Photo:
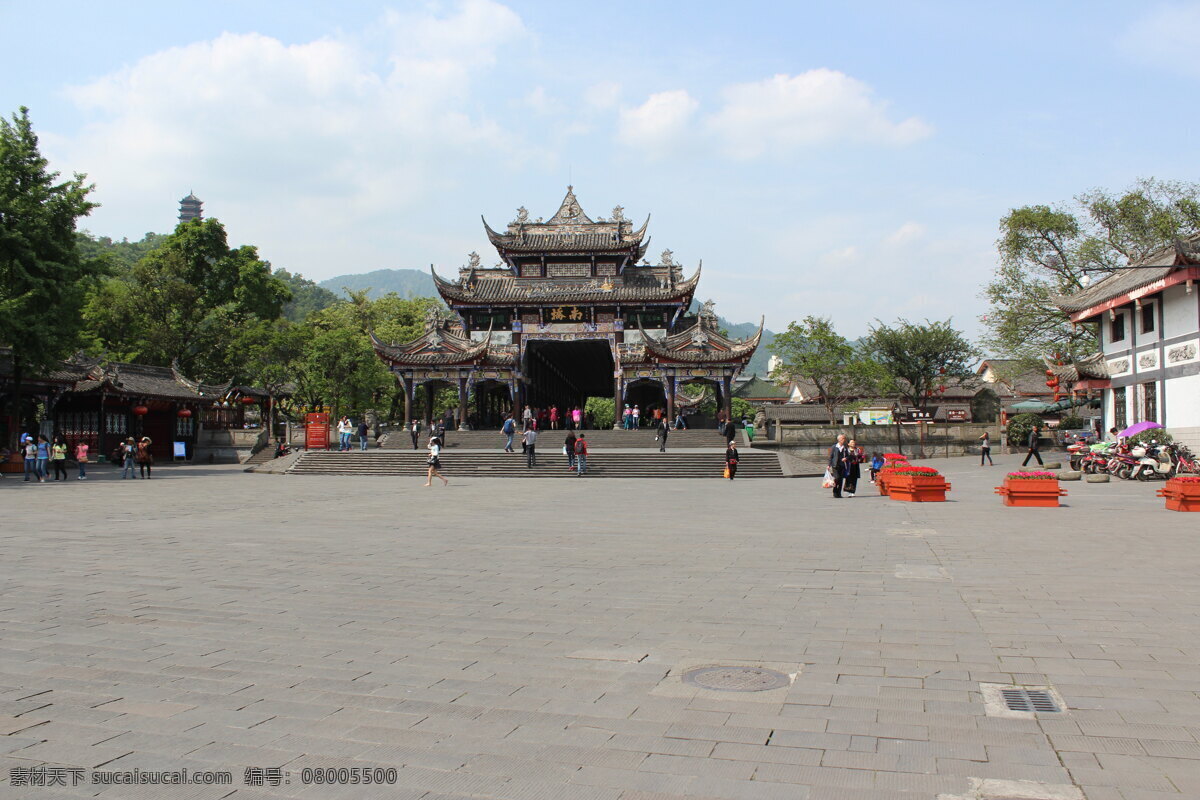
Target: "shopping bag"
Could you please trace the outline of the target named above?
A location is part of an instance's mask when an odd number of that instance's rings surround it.
[[[822,488],[832,488],[835,482],[830,468],[826,467],[822,484]]]
[[[723,478],[728,479],[730,476],[730,471],[728,466],[726,466],[723,471]]]

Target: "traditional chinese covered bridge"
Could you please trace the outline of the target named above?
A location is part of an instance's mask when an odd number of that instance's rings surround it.
[[[437,289],[452,313],[430,312],[422,336],[405,344],[374,341],[375,349],[405,388],[406,418],[411,418],[415,392],[449,386],[457,389],[460,426],[473,417],[480,426],[499,426],[504,414],[525,407],[582,407],[588,397],[612,397],[619,409],[626,403],[664,410],[672,416],[683,385],[701,383],[714,387],[719,405],[729,414],[732,382],[753,355],[763,331],[746,340],[731,340],[719,331],[712,301],[704,303],[697,315],[689,313],[700,275],[700,267],[688,278],[667,249],[654,266],[645,261],[648,221],[636,229],[618,205],[608,218],[590,219],[569,188],[558,210],[549,220],[531,220],[523,207],[504,233],[483,225],[502,262],[485,269],[475,252],[453,281],[433,274]]]

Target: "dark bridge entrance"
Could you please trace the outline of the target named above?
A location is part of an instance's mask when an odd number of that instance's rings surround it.
[[[589,397],[613,398],[614,394],[614,364],[608,340],[576,340],[572,341],[534,340],[526,345],[523,365],[525,396],[524,404],[539,408],[555,406],[564,411],[577,405],[582,408]]]

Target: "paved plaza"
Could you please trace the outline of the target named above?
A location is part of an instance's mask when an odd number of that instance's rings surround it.
[[[954,484],[949,503],[906,504],[877,497],[868,483],[858,498],[835,500],[813,480],[511,480],[474,477],[427,489],[413,478],[256,475],[233,468],[162,468],[153,481],[118,481],[112,468],[85,482],[31,487],[10,475],[0,482],[0,752],[3,798],[458,798],[660,800],[685,797],[814,800],[913,800],[1040,797],[1133,800],[1200,797],[1200,528],[1195,517],[1165,511],[1153,484],[1069,484],[1065,509],[1009,509],[991,492],[1006,471],[952,458],[933,462]],[[786,675],[782,687],[755,692],[724,692],[683,681],[685,671],[702,666],[763,667]],[[230,771],[228,785],[132,786],[90,784],[102,772]],[[996,703],[995,684],[1035,687],[1066,706],[1060,712],[1021,713]],[[313,784],[365,775],[384,778],[386,785]],[[65,775],[64,786],[17,786]]]

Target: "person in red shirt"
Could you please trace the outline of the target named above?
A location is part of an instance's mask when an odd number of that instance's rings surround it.
[[[586,470],[586,466],[588,450],[585,433],[581,431],[579,434],[574,446],[576,459],[577,477],[581,477]]]

